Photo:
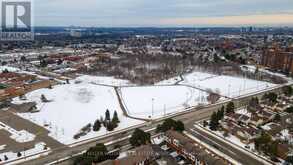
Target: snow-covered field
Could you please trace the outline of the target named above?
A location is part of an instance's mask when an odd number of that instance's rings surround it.
[[[173,85],[181,80],[180,76],[176,76],[178,77],[175,77],[165,80],[159,82],[154,85]]]
[[[77,84],[72,81],[71,84],[59,85],[56,86],[52,89],[42,89],[26,94],[27,101],[34,101],[37,103],[37,107],[40,112],[34,113],[19,113],[18,115],[50,130],[50,136],[65,144],[70,144],[79,141],[105,134],[107,132],[103,126],[99,132],[93,132],[93,131],[77,140],[73,140],[73,136],[83,127],[90,123],[93,124],[96,119],[100,119],[101,116],[105,117],[105,112],[108,108],[112,116],[115,110],[117,111],[119,118],[121,122],[116,130],[122,129],[131,126],[142,123],[142,122],[124,117],[120,107],[114,89],[115,88],[96,85],[85,82],[80,82]],[[41,95],[44,95],[49,102],[44,104],[41,100]],[[19,98],[15,98],[13,103],[21,103],[25,101],[19,100]]]
[[[165,115],[182,111],[191,106],[195,106],[200,103],[207,104],[207,93],[191,88],[183,86],[151,86],[147,87],[130,87],[121,89],[122,96],[124,103],[128,110],[128,113],[133,116],[143,118],[157,118],[162,117]]]
[[[81,76],[76,79],[77,81],[81,81],[94,84],[98,84],[107,85],[117,86],[134,85],[132,84],[127,80],[117,79],[113,77],[97,76],[81,75],[83,76]]]
[[[215,92],[219,92],[222,95],[229,97],[237,97],[243,95],[249,94],[260,90],[264,90],[271,87],[275,86],[275,84],[273,84],[266,82],[259,81],[248,79],[241,77],[235,77],[220,75],[215,75],[207,73],[199,72],[193,72],[193,73],[185,75],[184,77],[184,81],[179,84],[185,84],[207,90],[211,90]]]

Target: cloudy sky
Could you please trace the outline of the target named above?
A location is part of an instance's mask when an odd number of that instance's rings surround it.
[[[105,27],[138,26],[155,26],[159,27],[170,26],[228,26],[251,25],[293,25],[293,0],[34,0],[34,24],[38,26],[68,26],[72,25],[79,26],[101,26]]]

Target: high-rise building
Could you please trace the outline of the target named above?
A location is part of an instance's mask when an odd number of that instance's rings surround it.
[[[272,69],[280,71],[291,74],[293,73],[293,48],[289,48],[283,49],[276,46],[268,48],[266,48],[263,52],[262,58],[261,60],[261,64]]]

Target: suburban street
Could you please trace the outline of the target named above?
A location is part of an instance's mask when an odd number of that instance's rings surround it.
[[[239,162],[244,165],[247,164],[252,165],[256,165],[263,164],[263,163],[248,155],[244,152],[231,145],[228,144],[218,139],[213,137],[206,133],[194,127],[195,128],[188,128],[187,132],[191,134],[205,143],[206,143],[211,146],[212,146],[217,149],[221,152],[229,156],[235,160]]]

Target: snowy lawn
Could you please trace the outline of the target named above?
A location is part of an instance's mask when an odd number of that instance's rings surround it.
[[[96,76],[82,75],[75,80],[77,81],[81,81],[89,83],[97,84],[110,85],[117,86],[134,85],[132,84],[127,80],[117,79],[113,77]]]
[[[180,81],[181,80],[180,76],[176,76],[178,77],[175,77],[165,80],[159,82],[154,85],[173,85]]]
[[[70,84],[56,86],[52,89],[42,89],[26,94],[28,101],[34,101],[37,103],[37,107],[40,112],[34,113],[19,113],[18,115],[35,123],[46,128],[50,131],[50,136],[65,144],[71,144],[75,142],[98,136],[106,134],[106,130],[103,126],[99,132],[91,132],[77,140],[73,139],[73,136],[83,127],[90,123],[93,124],[96,119],[100,119],[101,116],[105,117],[105,112],[108,108],[112,117],[115,110],[117,111],[119,118],[121,122],[116,130],[122,129],[131,126],[142,123],[141,121],[131,119],[124,117],[121,109],[119,105],[117,97],[115,93],[114,88],[90,84],[87,82],[80,82],[76,85],[73,80]],[[50,102],[44,104],[41,100],[42,93]],[[18,98],[14,98],[14,103],[19,103],[24,102]]]
[[[222,95],[230,97],[237,97],[243,95],[244,95],[262,90],[275,86],[275,84],[273,84],[266,82],[258,81],[240,77],[234,77],[221,75],[215,75],[207,73],[198,72],[194,72],[184,76],[185,80],[179,84],[186,84],[203,89],[207,90],[211,90],[215,92],[217,92],[217,91]]]
[[[122,97],[125,105],[128,111],[129,115],[142,118],[148,118],[150,117],[155,118],[159,118],[172,113],[176,113],[184,110],[189,107],[198,105],[199,103],[203,103],[203,104],[207,103],[207,93],[191,88],[183,86],[151,86],[147,87],[130,87],[121,89]],[[153,117],[152,114],[152,109],[153,111]]]

